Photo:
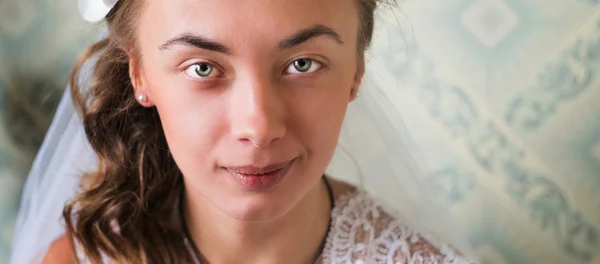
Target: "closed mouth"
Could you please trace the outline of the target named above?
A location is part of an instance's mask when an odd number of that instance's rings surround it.
[[[224,168],[233,173],[249,176],[261,176],[286,168],[293,160],[289,161],[270,164],[266,166],[256,166],[250,165],[246,166],[228,167]]]

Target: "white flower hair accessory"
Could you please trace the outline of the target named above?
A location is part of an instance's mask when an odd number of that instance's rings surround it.
[[[84,19],[90,22],[97,22],[105,18],[105,17],[112,9],[116,5],[119,0],[77,0],[79,10]]]

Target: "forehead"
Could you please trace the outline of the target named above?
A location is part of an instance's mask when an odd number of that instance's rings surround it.
[[[354,43],[358,27],[358,12],[356,8],[355,0],[148,0],[140,21],[141,38],[148,37],[157,41],[163,41],[174,36],[184,33],[196,33],[225,43],[232,42],[244,42],[250,44],[255,41],[264,43],[269,42],[276,42],[289,35],[299,30],[318,24],[324,25],[335,29],[344,38],[347,43]]]

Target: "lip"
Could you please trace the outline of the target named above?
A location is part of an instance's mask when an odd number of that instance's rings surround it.
[[[253,166],[223,167],[233,179],[244,188],[253,191],[257,191],[275,186],[287,175],[295,160],[295,159],[285,162],[271,164],[263,167]]]

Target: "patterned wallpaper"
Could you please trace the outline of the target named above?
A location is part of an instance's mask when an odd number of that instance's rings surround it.
[[[411,135],[422,150],[419,159],[430,168],[426,177],[469,233],[470,241],[484,263],[573,263],[600,264],[600,115],[600,2],[594,0],[403,0],[401,11],[383,13],[378,22],[379,28],[369,63],[373,66],[369,77],[392,95]],[[19,191],[33,156],[49,123],[76,56],[93,38],[97,29],[83,22],[77,15],[74,0],[0,0],[0,251],[0,263],[7,259],[11,237],[11,230],[18,207]]]
[[[389,48],[406,47],[407,53],[376,61],[382,66],[378,72],[382,86],[400,78],[400,85],[391,90],[409,128],[423,150],[429,169],[429,179],[438,189],[463,225],[469,230],[471,241],[483,263],[600,263],[600,120],[600,9],[596,1],[532,0],[422,0],[404,1],[402,13],[385,16],[386,32],[381,39],[383,53]]]
[[[7,263],[15,218],[17,213],[21,189],[34,156],[50,123],[54,111],[66,85],[71,68],[77,56],[93,38],[97,29],[80,20],[74,0],[0,0],[0,263]]]

